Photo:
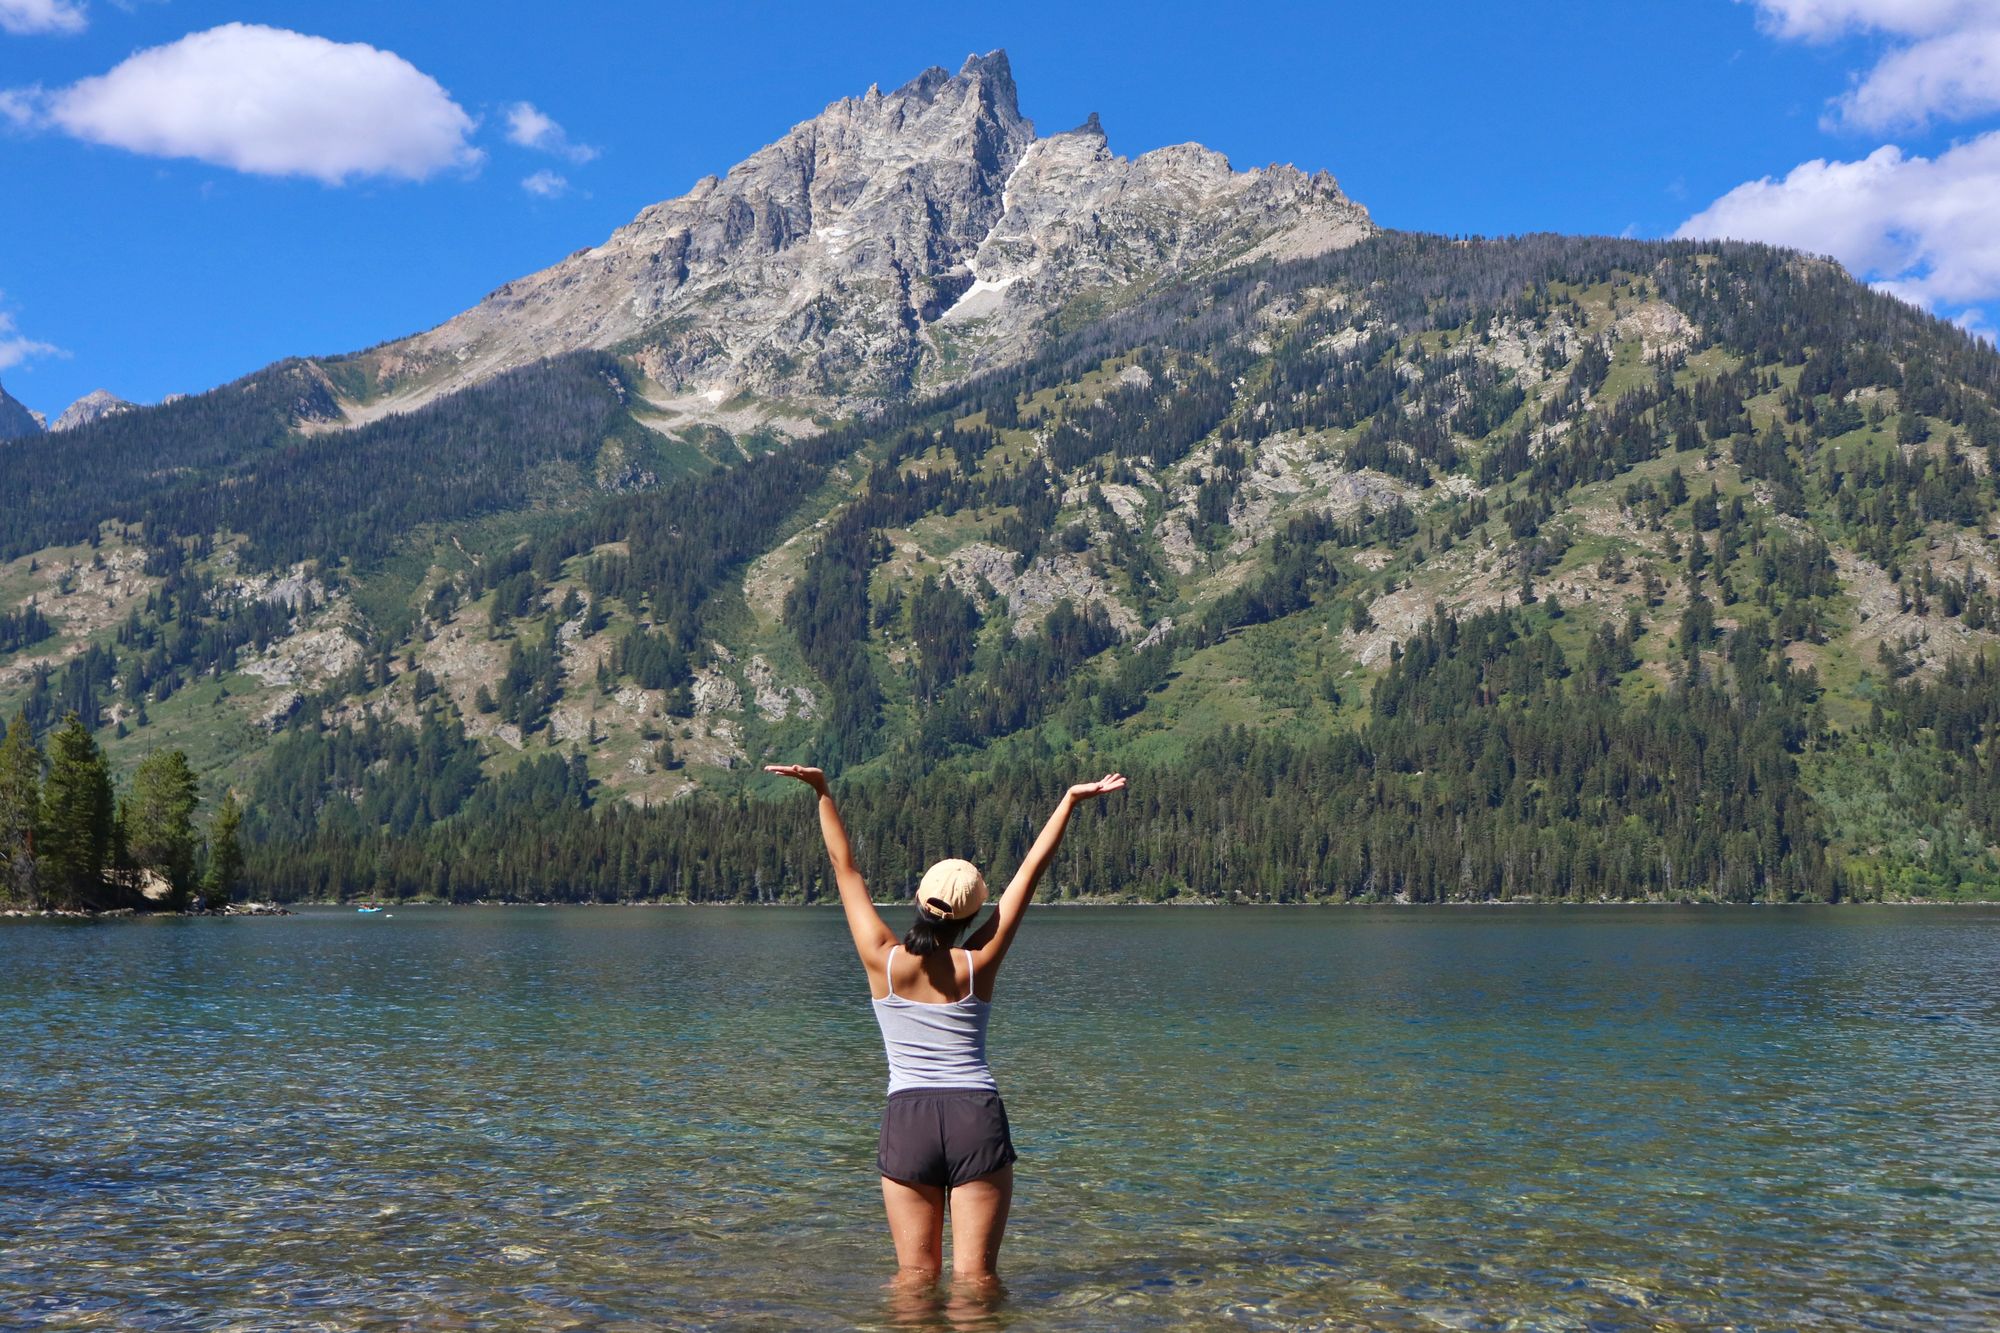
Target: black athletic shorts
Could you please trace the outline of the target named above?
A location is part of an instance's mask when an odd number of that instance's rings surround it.
[[[1001,1096],[991,1089],[965,1088],[934,1089],[918,1088],[891,1093],[883,1114],[878,1152],[879,1174],[901,1182],[946,1187],[964,1184],[999,1170],[1017,1161]]]

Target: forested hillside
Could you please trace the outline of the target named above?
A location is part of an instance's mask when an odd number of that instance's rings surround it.
[[[207,395],[0,448],[0,705],[44,734],[74,710],[122,766],[169,745],[186,750],[207,787],[244,796],[249,879],[260,894],[553,898],[800,898],[828,892],[807,809],[756,771],[767,760],[825,764],[885,895],[945,853],[1005,865],[1076,773],[1116,765],[1134,777],[1123,803],[1078,825],[1054,874],[1058,893],[1167,898],[1711,898],[1735,901],[2000,894],[1999,355],[1962,332],[1857,284],[1832,265],[1764,247],[1546,237],[1475,241],[1386,232],[1314,259],[1251,262],[1062,309],[1031,360],[798,438],[654,420],[642,358],[590,352],[541,363],[355,430],[330,429],[343,365],[293,361]]]

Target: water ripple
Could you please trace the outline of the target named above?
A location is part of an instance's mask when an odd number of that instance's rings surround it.
[[[325,912],[288,920],[9,925],[0,941],[0,1325],[30,1329],[861,1327],[1629,1328],[1976,1329],[2000,1324],[2000,914],[1969,911],[1048,912],[1040,915],[1010,959],[992,1039],[1023,1159],[1002,1297],[892,1292],[871,1159],[884,1070],[841,920],[831,911],[398,911],[392,921]]]

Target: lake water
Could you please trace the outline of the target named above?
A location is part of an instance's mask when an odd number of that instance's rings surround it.
[[[894,1296],[872,1151],[886,1073],[862,978],[837,912],[775,909],[403,909],[388,918],[322,911],[293,918],[0,925],[0,1326],[12,1328],[922,1327],[1577,1328],[1978,1328],[2000,1327],[2000,912],[1972,909],[1036,910],[1000,983],[991,1050],[1023,1156],[998,1305]]]

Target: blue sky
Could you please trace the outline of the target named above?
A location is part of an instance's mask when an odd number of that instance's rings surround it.
[[[2000,0],[1544,0],[1283,5],[863,5],[627,6],[488,3],[209,3],[193,0],[0,0],[0,321],[0,377],[15,396],[49,414],[97,386],[139,401],[210,387],[288,354],[347,351],[436,324],[503,282],[599,240],[642,208],[727,167],[833,100],[998,46],[1010,51],[1025,113],[1051,133],[1098,112],[1118,153],[1197,139],[1245,166],[1281,161],[1330,172],[1385,225],[1458,233],[1752,234],[1828,252],[1912,299],[1983,329],[1984,308],[2000,309]]]

